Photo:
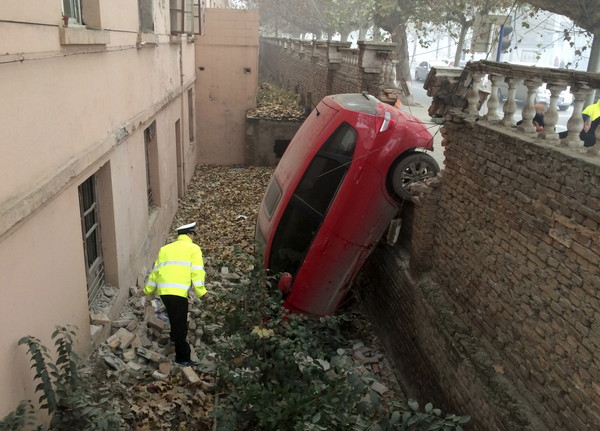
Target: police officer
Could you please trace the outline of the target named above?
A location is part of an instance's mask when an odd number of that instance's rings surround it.
[[[178,236],[177,240],[162,247],[159,251],[157,259],[143,291],[147,295],[152,295],[156,292],[160,297],[166,308],[171,328],[170,338],[175,344],[176,363],[185,366],[198,365],[190,359],[191,349],[186,340],[188,328],[187,320],[188,308],[188,291],[192,285],[198,298],[208,293],[205,287],[205,272],[201,248],[193,242],[196,232],[196,222],[177,227]]]

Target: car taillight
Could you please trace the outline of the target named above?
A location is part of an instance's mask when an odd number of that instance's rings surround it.
[[[383,115],[380,114],[382,113],[378,113],[377,118],[377,124],[376,122],[378,133],[380,133],[384,132],[392,127],[395,123],[396,122],[392,117],[391,113],[388,111],[384,111]]]
[[[293,278],[291,274],[287,272],[284,272],[278,281],[277,286],[280,291],[285,295],[288,295],[291,291],[292,280]]]

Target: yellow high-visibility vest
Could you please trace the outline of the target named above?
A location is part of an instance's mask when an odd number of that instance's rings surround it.
[[[161,248],[156,261],[144,289],[144,294],[151,295],[157,290],[158,295],[173,295],[187,297],[189,288],[193,286],[196,294],[199,298],[208,292],[205,287],[205,271],[203,261],[202,252],[199,246],[192,241],[187,235],[179,235],[176,241],[166,245]]]
[[[582,114],[586,114],[586,115],[590,116],[590,121],[593,121],[599,117],[600,117],[600,101],[599,99],[596,103],[589,105],[583,110]]]

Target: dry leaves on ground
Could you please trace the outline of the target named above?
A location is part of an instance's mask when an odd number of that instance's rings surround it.
[[[188,187],[186,197],[179,202],[179,209],[173,221],[173,228],[194,221],[198,222],[197,236],[195,240],[202,248],[206,266],[218,272],[222,264],[236,271],[247,272],[253,263],[255,225],[258,208],[272,172],[272,168],[259,167],[199,165]]]

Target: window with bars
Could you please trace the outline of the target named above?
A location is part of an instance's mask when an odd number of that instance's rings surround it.
[[[205,0],[170,0],[170,12],[171,34],[175,35],[188,34],[186,35],[203,34],[205,5]]]
[[[147,197],[148,203],[148,207],[149,211],[156,206],[155,195],[154,197],[152,182],[153,178],[152,165],[153,156],[152,151],[155,143],[156,137],[156,123],[154,120],[144,131],[145,162],[146,170]]]
[[[101,246],[100,226],[98,212],[98,208],[96,184],[96,179],[94,174],[78,187],[81,219],[84,251],[87,274],[88,301],[91,303],[97,298],[104,284],[104,265]]]

